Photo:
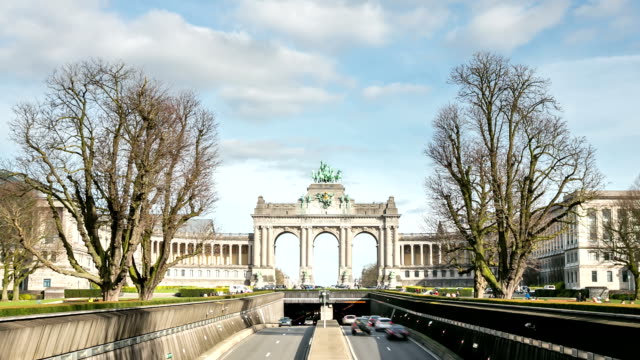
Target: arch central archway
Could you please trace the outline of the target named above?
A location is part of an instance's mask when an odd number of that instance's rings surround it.
[[[353,268],[353,238],[362,233],[368,234],[378,244],[373,260],[377,260],[380,283],[395,283],[395,277],[389,275],[397,274],[400,261],[400,250],[398,228],[399,216],[393,197],[389,197],[386,203],[357,203],[345,193],[345,188],[342,184],[322,183],[310,185],[307,189],[307,194],[302,196],[294,203],[268,203],[260,196],[253,214],[254,226],[252,253],[252,272],[262,274],[261,279],[255,278],[255,282],[275,280],[275,240],[281,234],[288,232],[296,235],[299,240],[300,259],[299,264],[299,281],[303,284],[315,284],[314,274],[317,270],[314,266],[314,241],[319,234],[326,233],[332,234],[338,242],[338,266],[337,271],[339,283],[352,285],[354,277]]]

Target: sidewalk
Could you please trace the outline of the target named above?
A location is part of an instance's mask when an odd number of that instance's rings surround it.
[[[308,359],[311,360],[351,360],[352,357],[347,345],[345,337],[340,326],[336,320],[327,320],[325,325],[325,320],[319,320],[316,327]]]

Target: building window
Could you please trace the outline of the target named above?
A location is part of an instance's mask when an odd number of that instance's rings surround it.
[[[229,278],[229,272],[230,271],[226,270],[224,272],[224,278]]]
[[[437,277],[438,272],[436,271],[438,270],[434,270],[432,271],[433,277]]]
[[[442,277],[446,277],[446,270],[441,270],[441,275]]]
[[[597,241],[597,219],[595,210],[590,210],[587,219],[587,223],[589,234],[589,240],[592,241]]]
[[[603,239],[607,240],[610,238],[611,210],[612,209],[603,209],[602,212],[602,216],[603,216],[602,220],[603,224]]]
[[[405,278],[409,278],[410,276],[410,271],[405,271]]]
[[[183,269],[181,271],[181,276],[184,277],[186,276],[186,271],[187,270]]]
[[[171,275],[171,270],[168,270],[167,273],[167,275],[165,276],[170,277]]]
[[[612,271],[607,271],[607,281],[609,282],[613,282],[613,276]]]
[[[198,270],[198,277],[202,277],[202,270]]]
[[[43,287],[51,287],[51,279],[44,279],[43,282]]]
[[[206,275],[207,278],[210,278],[211,276],[211,270],[207,270]]]
[[[174,269],[174,276],[176,276],[177,278],[178,274],[178,270],[176,269]]]
[[[627,271],[623,271],[622,274],[622,281],[624,282],[628,282],[628,273]]]
[[[194,276],[194,270],[190,270],[190,277],[193,278]]]
[[[239,271],[235,270],[233,272],[233,277],[236,278],[238,277],[238,272]]]
[[[454,277],[454,270],[452,269],[450,270],[449,271],[449,275],[450,277]]]
[[[589,260],[592,261],[597,261],[599,260],[599,256],[598,252],[592,252],[594,251],[590,252],[589,253]]]
[[[592,271],[592,282],[596,282],[598,281],[597,278],[597,271]]]
[[[419,271],[415,271],[415,277],[420,277],[420,274],[419,276],[420,272]]]

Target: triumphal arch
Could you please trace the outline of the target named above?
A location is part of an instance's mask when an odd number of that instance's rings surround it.
[[[335,171],[322,162],[320,169],[313,175],[314,183],[307,188],[307,192],[294,203],[267,203],[260,195],[252,217],[254,224],[253,251],[253,273],[259,276],[273,276],[275,264],[275,240],[284,233],[291,233],[300,240],[300,266],[299,279],[304,284],[314,284],[313,251],[314,238],[323,233],[331,233],[339,240],[339,277],[338,282],[351,284],[353,280],[352,265],[352,239],[360,233],[370,234],[377,242],[377,260],[380,280],[394,279],[400,268],[400,254],[398,226],[400,216],[392,195],[383,203],[358,203],[348,195],[343,185],[339,183],[341,176],[340,171]]]

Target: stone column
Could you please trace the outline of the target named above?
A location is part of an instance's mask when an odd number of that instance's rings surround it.
[[[346,265],[350,270],[351,272],[352,264],[352,238],[353,234],[352,233],[351,228],[347,227],[346,229],[345,227],[346,243]]]
[[[400,257],[399,262],[400,266],[404,266],[405,265],[404,260],[404,256],[405,250],[404,245],[400,245],[399,248]]]
[[[268,265],[268,254],[267,256],[268,249],[267,230],[266,226],[262,226],[261,229],[261,237],[260,241],[261,253],[261,263],[263,267]]]
[[[378,263],[379,269],[380,269],[384,268],[387,263],[386,264],[385,253],[385,244],[384,239],[380,230],[380,228],[377,235],[378,251]]]
[[[307,235],[307,229],[306,227],[302,227],[300,233],[301,234],[300,239],[300,267],[305,269],[306,265],[306,255]]]
[[[386,265],[389,267],[393,267],[396,262],[393,257],[397,257],[397,254],[393,254],[398,252],[395,249],[394,251],[392,242],[389,236],[389,228],[385,226],[383,235],[385,247]]]
[[[346,266],[346,258],[345,260],[346,252],[346,238],[345,229],[344,227],[340,227],[339,231],[339,268],[341,272],[344,266]]]
[[[268,229],[268,250],[269,262],[269,266],[272,267],[275,265],[275,252],[273,234],[273,228],[270,226]]]
[[[424,254],[423,250],[424,244],[420,244],[420,265],[424,266]]]
[[[397,232],[397,227],[391,227],[390,229],[392,241],[395,249],[398,249],[399,241],[398,235]],[[399,262],[396,262],[396,266],[398,266]],[[400,260],[398,259],[396,259],[396,261]]]
[[[261,253],[260,242],[260,228],[258,227],[254,227],[253,249],[253,266],[256,267],[260,267],[261,265],[260,257]]]
[[[414,248],[413,244],[411,244],[410,253],[411,258],[410,265],[414,266],[415,265],[414,254]]]
[[[313,266],[313,257],[314,241],[313,236],[314,236],[311,228],[308,228],[307,243],[307,266],[310,268],[314,267]]]

